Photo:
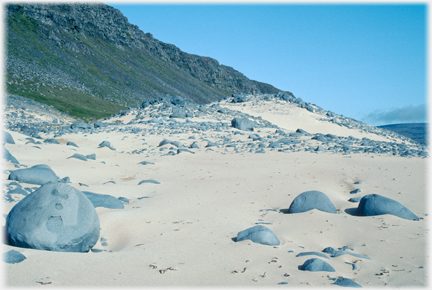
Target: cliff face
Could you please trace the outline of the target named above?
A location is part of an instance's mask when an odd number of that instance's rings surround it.
[[[6,38],[7,58],[6,62],[7,86],[8,93],[21,95],[53,105],[59,109],[68,111],[75,115],[107,115],[123,107],[139,105],[143,100],[158,98],[167,94],[180,96],[197,103],[207,103],[233,93],[276,93],[281,91],[270,85],[250,80],[233,68],[219,64],[215,59],[185,53],[173,45],[164,43],[153,38],[152,34],[142,32],[136,25],[132,25],[118,10],[103,4],[11,4],[6,6]]]

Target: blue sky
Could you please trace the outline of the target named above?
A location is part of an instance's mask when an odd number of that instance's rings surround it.
[[[221,64],[232,67],[251,79],[271,84],[279,89],[289,91],[306,101],[336,113],[375,125],[426,121],[427,93],[427,6],[422,4],[411,5],[393,4],[291,4],[287,3],[266,5],[262,4],[157,4],[135,3],[117,5],[114,1],[105,3],[120,10],[130,23],[137,25],[142,31],[151,33],[158,40],[175,45],[185,52],[214,58]]]

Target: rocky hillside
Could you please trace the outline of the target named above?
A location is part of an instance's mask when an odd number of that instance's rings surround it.
[[[6,8],[6,44],[7,50],[6,73],[6,87],[9,94],[24,96],[53,106],[72,115],[99,118],[113,114],[126,107],[132,107],[140,105],[142,101],[162,97],[168,94],[182,97],[199,104],[207,103],[234,93],[276,93],[281,91],[270,85],[250,80],[241,73],[230,67],[219,64],[215,59],[189,54],[180,50],[176,46],[158,41],[149,33],[144,33],[135,25],[130,24],[120,11],[104,4],[8,4]]]

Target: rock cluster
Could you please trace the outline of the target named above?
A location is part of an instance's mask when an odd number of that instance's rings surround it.
[[[221,99],[217,102],[206,105],[200,105],[192,103],[181,97],[169,95],[149,101],[144,101],[139,108],[131,108],[97,122],[92,125],[82,122],[75,122],[71,124],[66,124],[59,119],[54,117],[60,115],[52,113],[53,121],[38,121],[32,118],[24,118],[27,114],[26,110],[20,110],[21,106],[16,101],[15,97],[7,97],[10,106],[15,108],[23,118],[6,113],[6,125],[7,129],[23,133],[33,138],[28,142],[43,142],[41,133],[53,134],[55,138],[68,134],[81,132],[92,134],[102,132],[119,132],[142,135],[155,135],[170,134],[174,136],[182,134],[190,134],[190,139],[195,134],[202,133],[211,134],[213,139],[211,143],[203,136],[186,144],[177,140],[161,139],[160,151],[150,148],[146,150],[140,149],[134,150],[131,154],[155,153],[164,153],[167,144],[175,145],[175,150],[168,151],[171,156],[184,152],[193,152],[198,149],[208,150],[218,148],[224,153],[230,152],[239,153],[265,153],[269,151],[275,151],[285,153],[303,151],[314,153],[334,153],[346,155],[355,154],[381,154],[406,157],[428,157],[428,149],[426,145],[416,143],[409,139],[392,132],[377,128],[324,110],[314,105],[305,103],[292,96],[282,93],[277,94],[251,95],[242,95],[242,103],[249,102],[253,104],[260,101],[279,102],[287,102],[298,107],[311,106],[322,121],[336,123],[341,126],[399,141],[378,141],[366,138],[356,138],[352,136],[338,136],[334,134],[309,133],[300,128],[293,132],[287,132],[276,125],[264,119],[224,107],[225,103],[238,102],[239,95],[235,95]],[[110,122],[111,120],[131,114],[133,118],[127,124]],[[105,141],[99,145],[114,150],[115,146]],[[262,135],[260,129],[275,129],[271,134]],[[32,110],[46,112],[46,107],[42,105]],[[213,121],[198,121],[197,118],[215,120]],[[237,138],[246,134],[247,140]],[[183,112],[181,117],[174,115],[180,111]]]

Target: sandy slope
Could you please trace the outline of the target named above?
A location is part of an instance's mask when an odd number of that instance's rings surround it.
[[[310,133],[334,134],[340,136],[352,136],[356,138],[361,138],[366,137],[373,140],[382,141],[386,141],[395,140],[374,134],[363,133],[357,130],[344,127],[328,122],[331,118],[314,113],[304,109],[300,109],[292,103],[287,103],[281,100],[275,101],[267,101],[262,100],[255,102],[245,102],[240,105],[227,102],[223,103],[223,107],[233,109],[255,116],[260,116],[264,119],[285,129],[295,131],[300,128]]]
[[[60,253],[18,248],[5,245],[2,252],[14,249],[24,254],[28,258],[19,264],[6,264],[4,278],[7,285],[20,286],[35,286],[47,283],[52,286],[276,286],[281,282],[289,282],[281,287],[318,286],[331,285],[331,278],[344,277],[352,279],[364,287],[373,286],[420,286],[426,284],[428,270],[426,244],[428,213],[426,205],[426,171],[427,159],[395,157],[375,154],[367,155],[299,152],[283,153],[271,150],[264,154],[226,152],[218,148],[213,151],[199,150],[194,154],[184,153],[173,156],[160,156],[156,147],[160,141],[174,136],[125,134],[117,132],[90,134],[67,134],[58,139],[62,145],[40,144],[38,149],[32,144],[25,144],[27,136],[9,130],[17,144],[7,144],[7,149],[23,164],[30,166],[43,163],[49,165],[59,177],[69,176],[76,189],[128,198],[131,203],[120,210],[97,208],[101,224],[101,238],[106,238],[108,246],[102,246],[100,240],[94,248],[107,251],[83,253]],[[295,131],[298,127],[308,131],[360,137],[365,133],[343,131],[350,129],[333,127],[331,123],[318,121],[297,108],[288,108],[282,114],[244,106],[236,107],[251,114],[258,114],[285,129]],[[417,215],[421,221],[411,221],[388,215],[369,217],[357,217],[352,213],[359,203],[347,202],[350,197],[375,193],[397,200]],[[320,251],[327,247],[339,248],[344,246],[352,247],[355,253],[369,256],[371,260],[345,255],[327,260],[337,271],[333,273],[299,271],[298,266],[314,256],[295,257],[301,252]],[[330,214],[315,210],[297,214],[282,214],[279,210],[287,209],[298,194],[310,190],[323,191],[336,206],[338,214]],[[238,232],[255,225],[262,222],[279,237],[282,245],[274,247],[256,244],[249,241],[233,242]],[[86,154],[96,153],[96,160],[66,159],[75,153]],[[104,140],[110,141],[115,151],[97,146]],[[140,148],[150,148],[147,152],[141,155],[126,153]],[[17,202],[4,203],[3,213],[7,214]],[[137,184],[144,179],[154,179],[161,184]],[[76,142],[79,148],[64,145],[68,141]],[[12,171],[15,167],[8,162],[3,169]],[[187,134],[176,136],[176,140],[187,140]],[[354,195],[349,192],[359,187],[362,193]],[[4,171],[2,181],[7,183],[8,172]],[[139,161],[148,161],[156,164],[140,165]],[[346,262],[358,265],[356,271]],[[18,200],[23,196],[13,195]],[[380,138],[370,134],[369,138]]]

